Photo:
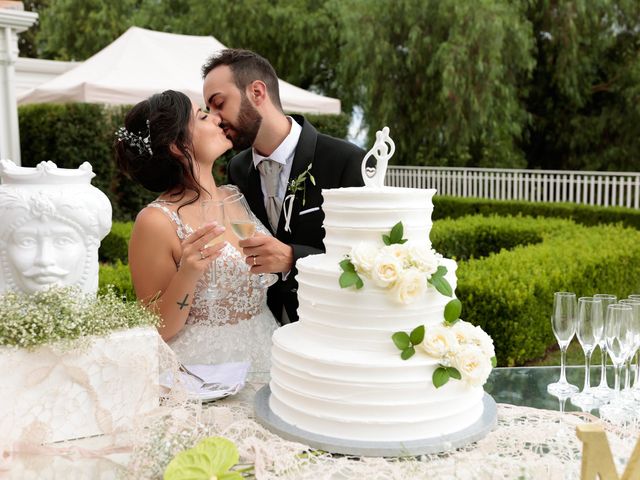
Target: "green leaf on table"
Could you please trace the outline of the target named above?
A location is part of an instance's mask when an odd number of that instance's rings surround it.
[[[201,441],[192,448],[178,453],[167,466],[163,476],[164,480],[208,480],[212,478],[223,480],[242,480],[241,473],[228,471],[239,461],[239,455],[236,446],[226,438],[220,437],[211,437]]]
[[[461,380],[461,378],[462,378],[460,373],[456,368],[452,367],[447,367],[447,371],[449,375],[449,377],[454,379]]]
[[[447,367],[439,366],[434,372],[432,376],[432,380],[435,387],[439,388],[444,385],[449,381],[450,376],[449,371]]]
[[[497,365],[497,360],[496,356],[492,356],[490,360],[491,360],[491,364],[494,369]]]
[[[457,299],[452,299],[454,300],[449,301],[445,307],[444,313],[445,323],[452,324],[459,319],[462,311],[462,306],[461,302]]]
[[[411,331],[410,336],[410,340],[413,345],[418,345],[423,341],[425,333],[425,329],[424,325],[420,325]]]
[[[355,267],[349,258],[346,258],[340,262],[339,261],[339,265],[344,272],[355,272]]]
[[[401,357],[403,360],[407,360],[412,357],[415,353],[415,350],[413,346],[410,346],[402,351],[401,356]]]
[[[431,277],[428,281],[437,291],[443,295],[450,297],[453,295],[453,290],[449,283],[446,279],[445,276],[447,272],[447,268],[443,266],[438,266],[437,270]]]
[[[411,346],[411,341],[409,335],[405,332],[399,331],[401,332],[396,332],[392,335],[392,339],[397,348],[401,350],[404,350]]]

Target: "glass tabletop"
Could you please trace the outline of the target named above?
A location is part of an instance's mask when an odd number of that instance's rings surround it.
[[[484,388],[494,399],[498,403],[503,403],[551,410],[570,411],[589,411],[572,404],[570,398],[554,396],[547,392],[547,385],[557,381],[560,375],[560,366],[549,366],[547,367],[504,367],[494,368]],[[567,366],[566,371],[567,381],[582,390],[584,379],[584,366]],[[591,369],[591,386],[598,386],[600,379],[600,366]],[[608,386],[613,387],[613,368],[608,366],[607,372]],[[589,412],[597,416],[598,410],[594,409]]]

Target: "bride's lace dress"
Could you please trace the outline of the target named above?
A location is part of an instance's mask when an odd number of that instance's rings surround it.
[[[268,372],[270,365],[271,336],[278,326],[266,303],[266,289],[257,288],[257,276],[249,273],[249,266],[245,263],[243,254],[227,242],[216,262],[217,285],[225,289],[219,297],[213,292],[207,292],[211,277],[211,269],[198,281],[189,315],[182,330],[168,342],[180,361],[185,364],[213,364],[236,361],[251,361],[250,372]],[[176,226],[176,232],[181,241],[194,231],[189,225],[184,223],[176,212],[168,208],[169,202],[155,200],[148,207],[160,208]]]

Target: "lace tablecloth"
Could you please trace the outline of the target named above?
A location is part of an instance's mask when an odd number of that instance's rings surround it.
[[[582,453],[582,445],[575,433],[577,424],[601,421],[590,414],[557,412],[498,403],[498,426],[482,440],[465,448],[444,454],[392,459],[376,458],[355,458],[311,451],[304,445],[286,441],[266,430],[253,420],[253,397],[264,382],[251,382],[236,396],[205,405],[189,404],[168,408],[147,423],[144,429],[116,437],[87,439],[63,445],[43,447],[29,453],[17,453],[0,460],[0,478],[22,479],[71,478],[77,479],[146,478],[161,478],[164,467],[175,453],[196,443],[200,438],[217,435],[227,437],[237,445],[243,464],[253,464],[256,479],[332,480],[355,479],[500,479],[579,479]],[[604,423],[619,472],[622,472],[640,433],[638,424],[619,427]]]

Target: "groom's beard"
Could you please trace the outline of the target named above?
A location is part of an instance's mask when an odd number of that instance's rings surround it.
[[[262,120],[260,113],[253,107],[244,93],[241,100],[240,110],[236,125],[230,123],[223,122],[221,127],[235,132],[235,136],[231,135],[226,136],[232,141],[234,150],[243,150],[251,147],[256,139]]]

